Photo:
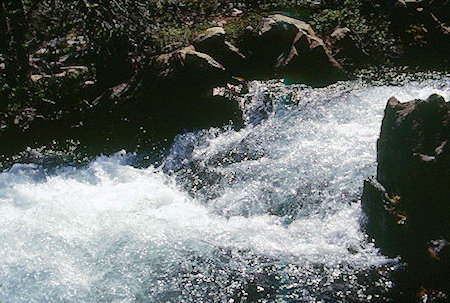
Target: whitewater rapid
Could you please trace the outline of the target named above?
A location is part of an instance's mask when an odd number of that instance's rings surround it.
[[[245,126],[238,131],[229,126],[222,129],[207,129],[179,135],[161,164],[138,169],[132,165],[135,155],[122,151],[110,156],[101,156],[83,168],[65,166],[49,169],[39,164],[17,164],[0,175],[0,302],[310,302],[347,301],[362,302],[380,300],[394,286],[389,275],[399,264],[399,259],[388,259],[369,241],[362,228],[363,217],[359,201],[363,180],[376,173],[376,143],[386,102],[392,95],[403,101],[438,93],[450,100],[449,78],[435,80],[413,81],[401,86],[371,86],[357,82],[347,82],[320,89],[313,89],[302,85],[286,86],[279,82],[251,82],[249,94],[240,100],[244,109]]]

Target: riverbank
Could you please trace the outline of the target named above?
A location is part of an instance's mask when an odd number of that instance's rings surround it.
[[[15,86],[3,82],[1,92],[1,117],[0,138],[3,156],[7,158],[28,147],[51,146],[65,146],[71,149],[81,147],[94,153],[111,153],[124,143],[132,150],[150,142],[170,140],[180,131],[211,125],[220,125],[239,117],[237,106],[211,96],[211,86],[227,84],[242,85],[248,80],[286,77],[292,82],[308,83],[313,86],[324,85],[339,79],[358,77],[364,69],[370,73],[385,69],[414,70],[448,70],[447,40],[445,35],[445,4],[438,1],[420,6],[399,1],[387,5],[371,1],[345,1],[339,4],[332,1],[293,3],[289,1],[237,2],[192,1],[185,5],[160,1],[137,7],[125,7],[93,5],[87,8],[76,8],[73,13],[43,18],[49,7],[42,4],[29,13],[30,32],[26,33],[30,42],[27,48],[31,64],[28,73],[28,79]],[[267,17],[276,12],[296,18],[312,28],[322,51],[329,59],[317,59],[316,52],[307,62],[316,62],[306,69],[293,59],[290,31],[271,31],[272,38],[260,39]],[[161,54],[171,54],[193,43],[197,50],[207,53],[224,68],[224,72],[218,69],[193,82],[189,80],[197,65],[174,76],[172,61],[168,78],[156,76],[158,89],[152,88],[156,73],[165,73],[169,71],[152,63]],[[218,41],[225,44],[218,51],[205,44],[200,45],[198,41],[208,28],[223,28]],[[218,103],[215,119],[206,111],[202,118],[199,110],[190,106],[199,100],[205,110]],[[327,61],[340,68],[335,77],[332,69],[323,69]],[[55,6],[55,12],[65,12],[66,6]],[[178,90],[168,103],[164,96]],[[281,53],[285,57],[282,62],[273,62]],[[77,22],[83,16],[87,18],[84,25]],[[157,120],[149,118],[151,112],[156,112]],[[270,60],[259,54],[268,51]],[[138,18],[141,14],[145,15],[146,24]],[[299,41],[295,47],[296,52],[302,49]],[[47,30],[42,30],[42,23],[48,24]],[[252,58],[251,63],[241,57]],[[172,122],[165,120],[173,116]]]

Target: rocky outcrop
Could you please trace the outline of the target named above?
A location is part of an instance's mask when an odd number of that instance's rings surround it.
[[[243,50],[244,54],[250,58],[251,64],[255,68],[256,72],[271,77],[285,78],[288,83],[304,83],[316,86],[323,86],[331,83],[343,78],[340,65],[331,55],[323,40],[316,36],[315,32],[310,25],[302,21],[279,14],[275,14],[263,19],[263,26],[261,30],[258,34],[253,34],[248,30],[246,36],[248,40],[245,45]]]
[[[433,95],[426,100],[414,100],[401,104],[395,97],[389,100],[386,108],[381,130],[380,138],[377,144],[378,152],[378,165],[377,176],[378,180],[387,186],[389,191],[398,193],[409,192],[414,188],[419,192],[434,192],[434,188],[440,184],[440,180],[448,175],[443,173],[445,159],[448,148],[447,143],[450,139],[450,121],[449,106],[441,96]],[[424,179],[418,184],[412,184],[412,182]],[[417,185],[424,187],[417,190]]]
[[[361,66],[369,60],[369,56],[364,52],[358,44],[359,40],[360,40],[357,34],[347,27],[341,28],[336,28],[330,36],[329,42],[332,46],[334,53],[335,58],[341,65],[351,69]]]
[[[284,78],[287,83],[304,83],[314,86],[324,86],[344,78],[341,67],[331,54],[323,40],[318,37],[310,25],[302,21],[279,14],[275,14],[263,19],[262,29],[258,32],[250,27],[246,28],[240,39],[239,49],[227,41],[225,30],[221,27],[214,27],[207,30],[197,38],[194,44],[196,50],[207,54],[223,65],[229,74],[247,79],[263,79]]]
[[[197,95],[211,94],[214,87],[223,85],[232,79],[223,66],[209,55],[198,51],[193,46],[189,46],[171,53],[159,55],[151,59],[149,64],[143,70],[142,79],[140,79],[142,85],[149,83],[155,84],[152,90],[158,91],[167,90],[163,92],[171,94],[179,92],[184,95],[193,92]]]
[[[377,145],[377,159],[378,163],[377,176],[377,181],[381,183],[389,194],[391,199],[398,196],[396,208],[404,210],[407,224],[419,229],[425,223],[427,237],[437,236],[448,236],[449,230],[442,227],[449,227],[449,222],[443,214],[448,214],[450,209],[450,189],[448,185],[450,181],[450,107],[441,96],[433,95],[426,100],[414,100],[403,103],[394,98],[390,99],[386,107],[380,135]]]
[[[116,57],[108,57],[98,72],[102,74],[101,79],[89,87],[93,97],[77,113],[76,119],[64,119],[72,122],[63,127],[53,127],[60,129],[64,136],[70,133],[76,138],[91,138],[93,141],[85,144],[102,144],[102,137],[109,143],[117,140],[117,146],[133,140],[141,143],[142,132],[154,134],[153,138],[169,138],[183,131],[198,128],[222,125],[232,120],[237,127],[242,123],[241,111],[234,97],[236,92],[229,98],[212,95],[215,87],[245,84],[245,80],[284,78],[288,83],[297,82],[304,83],[314,86],[324,86],[342,78],[340,66],[333,58],[322,40],[317,37],[310,25],[301,21],[278,14],[265,18],[263,28],[258,32],[249,27],[238,41],[242,42],[239,49],[226,40],[225,28],[215,27],[205,30],[190,46],[168,53],[158,55],[148,59],[129,81],[124,81],[123,77],[129,62],[118,62],[119,76],[110,78],[108,74]],[[30,136],[21,136],[28,139],[15,145],[13,149],[22,149],[38,133],[44,134],[41,141],[45,141],[47,132],[54,124],[38,123],[33,120],[29,129],[36,130]],[[45,76],[34,75],[33,80],[38,81]],[[9,138],[0,129],[0,138]],[[94,90],[101,90],[101,94]]]
[[[109,124],[116,124],[109,120],[116,115],[115,121],[133,121],[133,124],[144,125],[154,130],[161,129],[170,136],[187,129],[226,123],[232,119],[238,126],[241,122],[241,114],[236,101],[213,97],[213,88],[231,83],[237,84],[244,79],[286,78],[288,82],[299,82],[320,86],[334,82],[341,77],[339,64],[335,61],[321,39],[316,36],[311,26],[304,22],[278,14],[264,19],[264,25],[259,34],[249,28],[243,36],[242,51],[227,41],[224,28],[220,27],[209,28],[199,35],[192,45],[166,54],[162,54],[151,58],[129,83],[119,85],[109,90],[95,102],[98,108],[96,113],[107,112]],[[130,123],[124,128],[132,128]]]
[[[249,67],[245,56],[240,52],[238,48],[233,45],[228,41],[225,40],[225,30],[221,27],[214,27],[208,29],[195,40],[194,45],[196,50],[207,54],[222,64],[230,74],[237,76],[242,76]]]
[[[367,220],[366,225],[367,231],[381,249],[386,253],[394,256],[399,254],[410,265],[411,271],[417,276],[416,283],[428,289],[437,289],[450,291],[448,280],[450,256],[448,255],[450,234],[450,155],[450,106],[440,95],[433,95],[425,100],[414,100],[403,103],[394,98],[390,99],[386,107],[380,135],[377,145],[377,159],[378,163],[377,178],[365,181],[362,204]]]
[[[398,0],[392,2],[393,6],[391,9],[391,14],[393,23],[392,25],[394,30],[399,31],[405,30],[411,25],[420,23],[428,29],[435,33],[444,34],[448,33],[448,25],[444,24],[448,22],[450,15],[450,2],[446,0],[434,0],[430,1],[416,0]]]
[[[112,88],[95,101],[95,107],[85,123],[85,128],[92,129],[109,129],[114,126],[110,133],[106,132],[103,136],[109,137],[109,142],[117,139],[117,145],[133,138],[139,142],[142,130],[151,134],[154,139],[170,138],[184,131],[227,124],[232,120],[236,126],[241,124],[241,112],[236,101],[213,96],[213,87],[224,85],[233,80],[224,67],[209,55],[196,50],[194,46],[189,46],[176,51],[151,58],[142,70],[130,81]],[[100,120],[105,125],[99,125]]]
[[[263,37],[269,37],[277,32],[283,32],[286,39],[290,38],[290,35],[294,34],[291,44],[288,43],[289,50],[279,55],[276,62],[275,67],[285,73],[290,82],[304,82],[309,83],[316,82],[320,82],[320,85],[325,85],[335,81],[340,78],[340,74],[341,68],[339,64],[331,55],[323,40],[316,36],[315,32],[309,24],[298,20],[281,15],[272,15],[264,21],[264,26],[261,32]]]

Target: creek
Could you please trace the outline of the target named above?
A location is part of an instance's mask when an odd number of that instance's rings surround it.
[[[276,81],[250,83],[250,92],[240,100],[244,113],[245,126],[239,130],[229,127],[205,129],[178,135],[160,163],[142,167],[133,166],[137,154],[121,151],[109,156],[100,156],[84,167],[61,166],[49,168],[40,163],[17,163],[0,175],[0,302],[331,302],[339,301],[356,302],[386,301],[395,285],[391,275],[401,266],[401,260],[384,257],[365,234],[360,199],[364,179],[376,174],[376,144],[386,103],[392,95],[403,101],[426,97],[437,92],[450,101],[450,81],[446,76],[438,79],[415,80],[396,85],[369,85],[358,81],[338,83],[325,88],[312,88],[301,85],[288,86]]]

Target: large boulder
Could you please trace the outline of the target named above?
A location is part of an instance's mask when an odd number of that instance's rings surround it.
[[[310,35],[309,33],[300,31],[294,39],[292,48],[288,56],[280,60],[278,66],[283,70],[285,70],[287,78],[291,82],[303,82],[320,86],[324,86],[344,78],[343,72],[340,65],[333,57],[323,41],[323,40],[314,35]]]
[[[405,222],[413,229],[421,230],[421,235],[426,238],[433,237],[450,237],[450,220],[443,214],[448,214],[450,210],[450,159],[450,106],[440,95],[433,95],[425,100],[414,100],[403,103],[394,98],[390,99],[386,107],[381,129],[380,137],[377,143],[377,181],[381,183],[390,197],[398,197],[396,209],[401,210],[406,217]]]
[[[348,27],[343,27],[341,28],[336,28],[330,36],[329,41],[332,47],[336,60],[340,62],[344,66],[348,68],[355,68],[362,65],[368,61],[369,59],[368,55],[365,53],[359,45],[359,38],[357,34]]]
[[[222,44],[225,40],[225,31],[223,27],[222,27],[216,26],[218,27],[213,27],[209,28],[199,35],[194,43],[195,47],[201,51],[202,50],[198,47],[204,47],[213,46],[213,44]]]
[[[385,253],[395,256],[400,255],[410,266],[410,272],[418,286],[450,292],[450,285],[444,280],[448,279],[450,258],[448,241],[450,237],[450,169],[450,105],[440,95],[431,95],[427,100],[418,99],[403,103],[394,98],[390,99],[387,104],[382,124],[380,137],[377,144],[377,159],[378,163],[377,178],[365,181],[362,199],[362,206],[366,216],[366,228],[368,233]]]
[[[239,49],[229,42],[225,40],[225,30],[221,27],[214,27],[208,29],[195,40],[193,45],[197,51],[208,54],[218,62],[224,66],[229,73],[240,77],[248,68],[247,62],[245,57],[239,50]]]
[[[449,106],[441,96],[433,95],[426,100],[414,100],[403,103],[394,98],[390,99],[386,107],[380,135],[377,145],[378,152],[377,156],[378,164],[377,177],[380,182],[384,184],[389,191],[398,194],[407,194],[411,192],[426,193],[435,196],[435,189],[442,185],[443,178],[448,179],[448,167],[442,166],[445,161],[445,155],[448,149],[447,143],[450,139],[450,119]]]
[[[259,67],[259,72],[286,78],[287,82],[301,82],[317,86],[321,86],[329,84],[343,77],[340,65],[331,55],[323,40],[317,37],[311,26],[305,22],[279,14],[275,14],[263,19],[263,27],[254,41],[247,51],[252,54],[252,65]]]
[[[84,122],[84,132],[93,133],[97,141],[106,140],[105,144],[112,150],[126,144],[143,147],[150,142],[161,142],[185,131],[214,126],[221,126],[233,121],[235,125],[239,126],[242,120],[242,115],[236,100],[213,96],[213,88],[227,83],[233,80],[222,65],[207,54],[199,52],[192,45],[169,53],[150,58],[146,65],[128,82],[116,86],[108,90],[93,102],[93,106]],[[94,145],[98,142],[87,142],[88,145]]]
[[[155,90],[167,90],[167,93],[171,94],[175,93],[186,94],[193,92],[197,95],[202,94],[211,95],[214,87],[224,84],[232,79],[223,66],[209,55],[198,51],[192,45],[170,53],[157,56],[153,58],[148,65],[144,68],[143,75],[149,77],[141,80],[147,82],[156,84]]]
[[[233,80],[223,66],[207,54],[197,51],[193,45],[172,52],[152,57],[130,81],[111,88],[94,101],[94,105],[99,105],[104,107],[108,107],[112,104],[118,105],[134,99],[154,99],[179,97],[183,98],[198,97],[211,97],[213,88],[227,83]]]
[[[289,55],[293,46],[293,43],[296,36],[300,31],[302,32],[307,29],[308,25],[304,22],[278,14],[263,19],[263,26],[259,34],[260,41],[259,42],[258,49],[255,53],[259,60],[259,64],[267,68],[272,69],[282,65],[281,60]]]

